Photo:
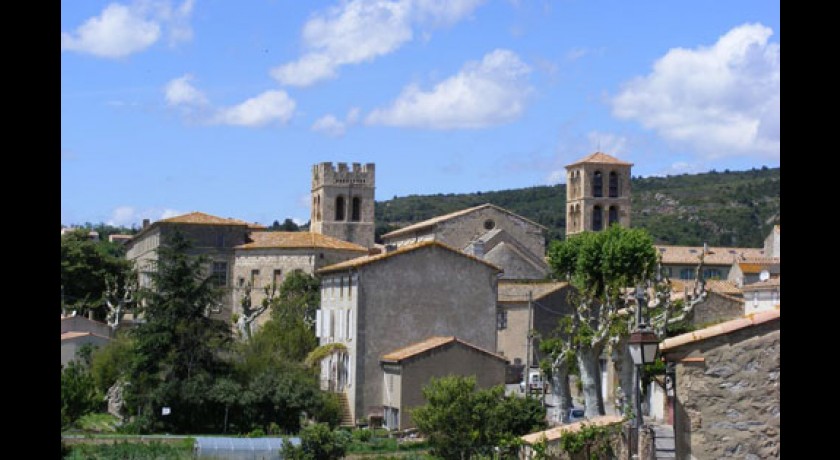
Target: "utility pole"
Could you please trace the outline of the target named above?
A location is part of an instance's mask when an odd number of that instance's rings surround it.
[[[523,378],[525,382],[525,389],[526,395],[530,394],[530,376],[531,358],[532,354],[531,349],[531,331],[533,326],[532,321],[532,291],[528,291],[528,325],[526,333],[526,355],[524,376]]]

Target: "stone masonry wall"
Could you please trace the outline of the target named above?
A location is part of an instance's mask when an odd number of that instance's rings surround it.
[[[702,328],[720,322],[737,318],[743,316],[744,312],[744,303],[721,295],[714,292],[709,292],[706,300],[696,306],[693,313],[692,324]]]
[[[676,371],[675,438],[678,458],[702,459],[727,457],[751,459],[780,458],[780,321],[776,320],[683,346],[668,355],[668,360],[677,362]],[[703,362],[680,361],[685,358],[705,358]]]

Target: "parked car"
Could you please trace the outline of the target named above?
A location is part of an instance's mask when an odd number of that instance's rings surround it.
[[[585,412],[583,408],[577,408],[573,407],[569,409],[569,423],[579,422],[586,419]]]
[[[543,381],[543,376],[539,370],[532,370],[528,372],[529,377],[527,386],[530,393],[540,393],[549,391],[549,385],[547,381]],[[524,380],[520,382],[520,391],[525,393],[526,387],[526,383]]]

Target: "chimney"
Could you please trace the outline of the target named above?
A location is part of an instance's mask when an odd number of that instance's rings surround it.
[[[150,225],[150,219],[146,218],[147,219],[143,219],[142,224],[142,229],[145,229],[149,227]]]

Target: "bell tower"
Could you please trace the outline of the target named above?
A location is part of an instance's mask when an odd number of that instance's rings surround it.
[[[617,223],[625,228],[630,226],[631,164],[601,152],[596,152],[567,166],[566,229],[566,236],[586,231],[598,231],[608,228],[610,224]]]
[[[336,168],[331,162],[323,162],[312,166],[312,175],[310,232],[322,234],[369,248],[374,246],[375,164],[369,163],[363,165],[353,162],[351,170],[346,163],[338,163]]]

